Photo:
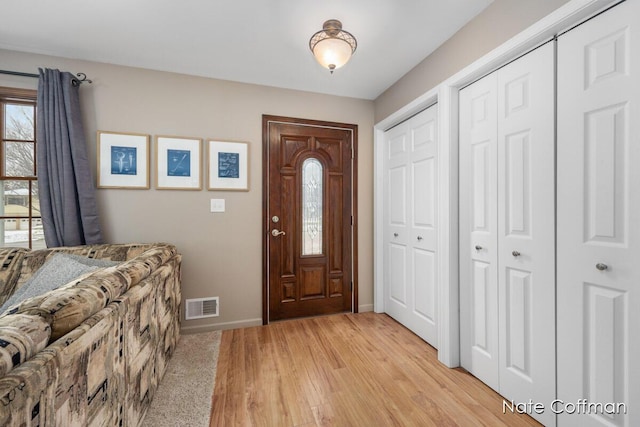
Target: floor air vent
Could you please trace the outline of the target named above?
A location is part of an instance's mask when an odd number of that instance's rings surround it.
[[[186,309],[185,320],[204,318],[209,317],[214,317],[219,315],[219,297],[208,297],[208,298],[186,299]]]

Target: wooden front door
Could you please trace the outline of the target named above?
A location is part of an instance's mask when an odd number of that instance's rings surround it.
[[[352,311],[355,292],[353,243],[355,238],[354,209],[355,143],[357,136],[357,126],[269,116],[263,116],[264,168],[264,268],[263,319],[265,323],[275,320]]]

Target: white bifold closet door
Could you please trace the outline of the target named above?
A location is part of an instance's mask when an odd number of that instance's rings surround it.
[[[555,397],[555,264],[554,198],[555,194],[554,73],[554,45],[547,43],[460,91],[460,279],[461,365],[513,403],[540,402],[548,406]],[[547,426],[555,425],[555,415],[548,410],[541,414],[530,414]]]
[[[436,221],[437,203],[437,107],[434,105],[386,132],[384,137],[385,151],[383,170],[385,174],[384,197],[385,201],[384,216],[384,235],[383,239],[385,264],[384,273],[384,311],[437,349],[438,344],[437,265],[437,225]]]
[[[558,397],[561,401],[558,425],[566,426],[640,426],[640,0],[628,0],[559,37],[558,42],[558,277]]]
[[[459,185],[460,271],[461,365],[495,390],[499,390],[499,367],[498,257],[497,210],[498,206],[497,163],[497,71],[460,91],[459,137],[460,145]]]

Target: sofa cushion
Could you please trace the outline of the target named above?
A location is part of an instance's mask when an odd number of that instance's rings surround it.
[[[38,270],[0,307],[0,313],[12,306],[21,302],[29,298],[36,297],[70,282],[79,277],[103,267],[118,264],[118,262],[103,260],[93,260],[72,255],[60,253],[56,253]]]
[[[50,337],[51,331],[50,327],[46,320],[36,315],[18,314],[5,316],[0,319],[0,377],[4,376],[16,366],[28,360],[34,355],[45,348]]]

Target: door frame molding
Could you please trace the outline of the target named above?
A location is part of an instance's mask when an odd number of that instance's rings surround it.
[[[270,123],[284,123],[315,127],[339,129],[351,131],[352,139],[351,202],[351,214],[353,218],[352,231],[352,279],[353,286],[352,293],[352,313],[358,313],[358,214],[357,204],[358,196],[357,192],[358,162],[358,126],[359,125],[288,117],[262,114],[262,135],[263,143],[262,166],[262,193],[263,197],[262,216],[262,236],[263,265],[262,274],[263,278],[262,295],[262,315],[263,325],[269,324],[269,253],[268,246],[270,241],[269,234],[271,227],[269,212],[269,129]]]
[[[438,102],[438,181],[440,186],[438,200],[438,271],[439,277],[438,300],[439,309],[438,360],[449,367],[456,367],[460,365],[459,321],[458,234],[458,93],[460,89],[553,38],[564,31],[620,1],[616,0],[571,0],[553,12],[406,105],[374,125],[374,312],[384,313],[384,278],[383,237],[384,227],[382,213],[384,208],[383,181],[384,131]]]

